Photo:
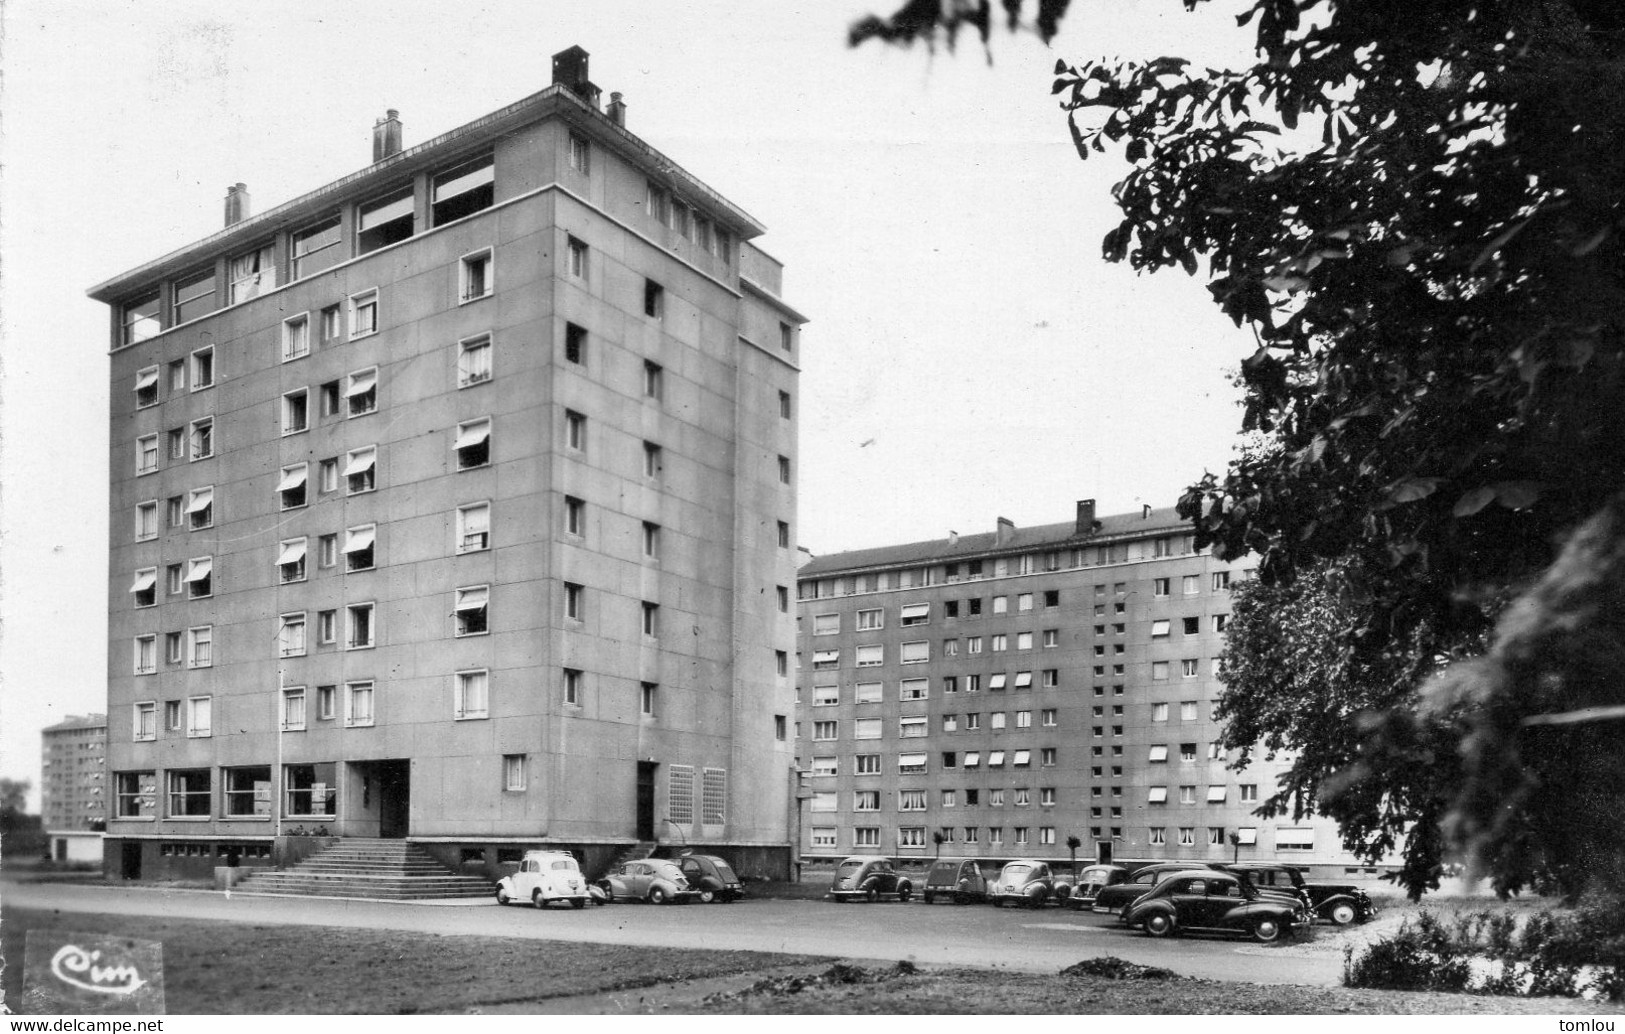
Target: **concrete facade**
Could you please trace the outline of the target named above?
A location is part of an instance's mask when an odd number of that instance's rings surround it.
[[[107,764],[107,722],[105,714],[93,714],[71,717],[42,730],[41,820],[44,830],[63,833],[100,830],[107,817],[110,779]]]
[[[798,572],[798,765],[803,775],[798,818],[800,857],[815,861],[862,853],[928,858],[939,852],[995,860],[1031,856],[1065,862],[1071,857],[1066,840],[1077,836],[1084,860],[1277,860],[1340,873],[1362,867],[1343,851],[1335,824],[1323,818],[1256,817],[1257,802],[1272,794],[1282,762],[1231,771],[1232,754],[1219,750],[1214,708],[1223,691],[1221,659],[1230,585],[1250,576],[1253,562],[1224,562],[1194,550],[1191,533],[1170,508],[1095,519],[1093,501],[1083,501],[1073,522],[1020,529],[1001,519],[996,532],[816,557]]]
[[[624,128],[624,108],[602,110],[581,62],[547,90],[403,152],[393,112],[379,126],[383,156],[368,168],[92,289],[112,309],[110,764],[116,784],[108,853],[132,876],[187,843],[217,853],[291,832],[408,837],[458,857],[508,858],[530,846],[565,845],[602,855],[638,841],[738,849],[781,869],[787,857],[793,745],[774,734],[793,709],[791,615],[761,604],[794,578],[796,391],[802,318],[779,297],[779,264],[750,243],[762,226]],[[210,455],[200,455],[199,421],[212,421]],[[141,452],[156,435],[156,462]]]

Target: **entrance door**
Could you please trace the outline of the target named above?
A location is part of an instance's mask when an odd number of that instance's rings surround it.
[[[657,839],[655,832],[655,775],[658,763],[641,761],[637,763],[636,836],[641,841],[653,841]]]
[[[379,836],[385,838],[401,838],[407,836],[409,831],[410,797],[410,760],[392,760],[374,763],[373,770],[378,787],[379,801]]]
[[[1112,861],[1112,843],[1109,841],[1097,841],[1097,862],[1101,864],[1110,864]]]
[[[141,878],[142,843],[138,841],[124,841],[121,846],[121,861],[120,874],[123,879],[132,880],[137,880]]]

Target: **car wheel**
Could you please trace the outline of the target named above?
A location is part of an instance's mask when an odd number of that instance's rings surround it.
[[[505,887],[498,886],[495,893],[496,902],[501,906],[506,906],[510,904],[510,898]]]
[[[934,902],[935,896],[931,891],[925,891],[922,896],[924,903],[931,904]]]
[[[898,888],[898,901],[905,903],[909,901],[912,895],[912,888],[906,885]]]
[[[699,891],[698,900],[703,904],[708,904],[713,903],[716,899],[716,892],[710,888],[703,888]]]
[[[872,885],[865,890],[865,898],[867,902],[872,903],[876,902],[878,899],[878,893],[877,889]]]
[[[1336,905],[1331,911],[1329,917],[1334,924],[1341,926],[1351,924],[1358,916],[1353,905],[1347,902]]]
[[[1036,893],[1028,896],[1026,903],[1028,908],[1035,909],[1041,909],[1044,903],[1044,896],[1040,893]]]
[[[1282,924],[1277,920],[1269,918],[1264,918],[1257,921],[1253,928],[1253,935],[1256,941],[1267,943],[1275,941],[1280,937],[1283,929]]]
[[[538,888],[533,891],[531,900],[534,907],[540,909],[545,907],[546,903],[541,890]]]
[[[955,905],[964,905],[970,902],[970,896],[966,893],[960,892],[956,892],[953,896],[952,900]]]
[[[1146,917],[1141,926],[1148,935],[1155,937],[1169,937],[1174,931],[1174,924],[1172,918],[1165,913],[1157,912]]]
[[[664,904],[669,900],[669,896],[665,889],[659,886],[650,887],[648,894],[648,901],[652,904],[659,905]]]

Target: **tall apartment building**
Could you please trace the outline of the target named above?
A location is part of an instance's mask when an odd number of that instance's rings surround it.
[[[99,830],[106,819],[110,785],[107,764],[107,723],[105,714],[92,714],[83,716],[71,716],[42,730],[41,819],[46,831],[80,831]]]
[[[1221,661],[1231,585],[1250,575],[1249,566],[1195,551],[1189,528],[1168,508],[1096,519],[1093,500],[1084,500],[1072,522],[1020,530],[1001,517],[994,532],[812,558],[798,572],[797,761],[805,776],[798,817],[800,854],[809,860],[861,854],[1069,859],[1068,838],[1082,841],[1081,860],[1280,860],[1302,865],[1354,866],[1329,819],[1258,818],[1253,813],[1285,765],[1256,762],[1244,771],[1230,771],[1213,712],[1222,690]]]
[[[106,861],[128,877],[195,870],[230,850],[257,862],[289,830],[409,838],[461,863],[513,859],[525,846],[568,845],[594,863],[639,840],[721,847],[749,872],[786,866],[792,779],[791,614],[762,602],[793,580],[799,315],[780,298],[782,266],[750,242],[764,231],[756,220],[629,131],[619,93],[601,109],[582,49],[555,55],[551,87],[420,145],[403,149],[395,111],[375,125],[371,165],[256,216],[241,183],[227,191],[225,229],[92,288],[111,309],[110,767],[115,788]]]

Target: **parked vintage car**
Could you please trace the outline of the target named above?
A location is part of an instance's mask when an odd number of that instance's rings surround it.
[[[623,863],[598,882],[605,893],[606,902],[633,901],[646,901],[652,904],[685,902],[698,896],[698,891],[692,887],[676,863],[670,860],[652,858]]]
[[[869,856],[853,856],[845,859],[837,866],[831,888],[827,896],[833,901],[838,902],[859,898],[873,902],[883,897],[895,895],[900,902],[907,902],[912,895],[913,885],[911,880],[897,872],[889,858]]]
[[[702,903],[720,902],[727,903],[734,901],[745,895],[744,886],[727,861],[715,855],[697,854],[686,854],[675,860],[690,886],[695,889],[697,899]]]
[[[1142,928],[1149,936],[1162,937],[1189,932],[1214,932],[1246,934],[1261,942],[1270,942],[1291,934],[1296,927],[1309,925],[1309,915],[1287,898],[1263,894],[1235,874],[1209,869],[1188,869],[1171,874],[1129,907],[1125,918],[1129,925]]]
[[[1128,880],[1130,872],[1125,866],[1110,864],[1093,864],[1088,866],[1079,873],[1073,890],[1066,903],[1066,907],[1078,910],[1088,910],[1092,907],[1099,892],[1106,887],[1122,883]]]
[[[1289,888],[1305,898],[1315,918],[1340,925],[1372,919],[1378,911],[1366,892],[1351,884],[1327,884],[1307,882],[1297,867],[1280,863],[1262,862],[1222,864],[1216,868],[1242,875],[1247,881],[1264,891],[1274,888],[1285,890]]]
[[[999,874],[989,885],[988,898],[995,906],[1002,906],[1009,901],[1036,908],[1050,901],[1063,902],[1070,892],[1070,884],[1056,879],[1047,862],[1028,858],[1008,861]]]
[[[1105,887],[1098,891],[1091,907],[1091,911],[1121,915],[1126,914],[1126,908],[1171,873],[1206,867],[1202,863],[1190,862],[1165,862],[1142,866],[1132,871],[1125,881]]]
[[[975,859],[940,859],[935,862],[925,878],[923,899],[928,905],[940,897],[950,899],[955,905],[987,900],[988,882]]]
[[[583,908],[589,897],[588,885],[575,858],[566,852],[534,850],[525,853],[516,872],[502,878],[497,885],[496,898],[499,904],[527,901],[540,908],[557,901],[568,901],[573,908]]]

